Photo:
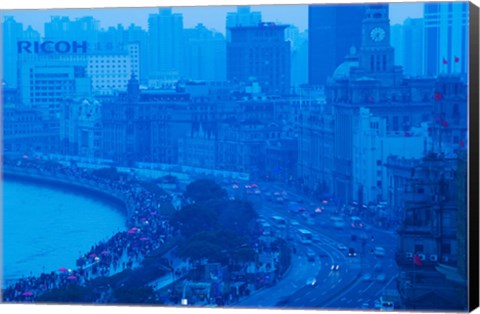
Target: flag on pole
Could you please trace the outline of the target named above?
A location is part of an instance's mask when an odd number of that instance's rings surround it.
[[[446,120],[443,120],[441,123],[443,127],[448,127],[449,124],[448,123]]]
[[[448,64],[448,63],[447,59],[443,58],[443,63],[444,65]]]
[[[459,57],[455,56],[454,61],[456,63],[460,62],[459,61]]]
[[[414,260],[414,264],[418,266],[422,266],[423,263],[418,254],[415,254],[414,257],[413,262]]]
[[[441,93],[437,91],[437,92],[434,93],[434,98],[437,102],[438,101],[442,100],[442,95]]]

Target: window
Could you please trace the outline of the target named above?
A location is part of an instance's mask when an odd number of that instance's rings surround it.
[[[424,245],[422,244],[415,244],[415,253],[422,253],[424,250]]]
[[[445,254],[451,254],[451,244],[449,243],[442,243],[442,253]]]

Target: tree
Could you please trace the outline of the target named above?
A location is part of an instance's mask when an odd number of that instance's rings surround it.
[[[174,212],[170,220],[171,225],[178,229],[184,236],[189,237],[197,233],[205,231],[213,230],[217,230],[217,220],[216,213],[210,208],[200,204],[192,204],[184,207],[179,211]]]
[[[232,257],[238,262],[242,263],[247,262],[252,262],[256,260],[257,254],[254,249],[253,249],[249,247],[241,247],[234,252]]]
[[[228,200],[221,203],[217,209],[218,213],[218,222],[222,227],[223,229],[231,231],[240,234],[238,235],[248,236],[254,233],[254,225],[255,221],[258,216],[251,203],[243,201],[235,200]]]
[[[119,173],[115,167],[112,167],[108,168],[104,168],[96,169],[92,171],[92,175],[93,175],[99,178],[106,179],[112,181],[116,181],[125,176],[124,174]]]
[[[203,180],[198,180],[191,183],[187,186],[184,195],[186,198],[191,200],[197,203],[202,202],[209,200],[216,199],[227,199],[227,191],[215,182],[211,180],[201,179]]]
[[[194,260],[200,260],[204,258],[208,259],[211,262],[219,262],[223,263],[227,261],[229,257],[235,258],[238,257],[245,259],[250,252],[247,252],[246,239],[233,232],[224,230],[218,230],[220,231],[201,232],[194,235],[182,244],[179,247],[177,253],[182,257],[190,258]]]
[[[221,262],[225,261],[226,256],[222,251],[222,247],[214,243],[207,241],[198,239],[198,240],[187,241],[185,244],[179,247],[177,252],[180,257],[189,258],[193,260],[198,261],[202,259],[207,259],[211,262]]]

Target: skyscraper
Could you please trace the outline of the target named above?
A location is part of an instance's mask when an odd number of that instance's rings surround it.
[[[424,18],[413,19],[409,18],[405,20],[403,24],[396,24],[391,27],[391,43],[395,50],[395,58],[396,64],[403,66],[405,75],[413,77],[425,75],[425,66],[424,59],[418,56],[423,56],[424,48]]]
[[[289,26],[272,23],[262,23],[257,26],[241,27],[233,27],[228,29],[231,31],[231,41],[227,43],[227,79],[231,81],[242,82],[246,83],[252,79],[257,80],[261,87],[264,93],[277,95],[288,94],[290,90],[290,42],[285,40],[285,29]]]
[[[226,25],[227,29],[226,32],[228,42],[230,39],[230,32],[228,28],[232,27],[249,26],[256,26],[260,23],[262,19],[261,12],[250,12],[250,6],[238,6],[236,12],[231,12],[227,13],[226,21]]]
[[[342,63],[349,50],[352,46],[359,47],[361,42],[361,30],[362,20],[365,15],[365,5],[341,5],[336,4],[332,5],[309,5],[308,27],[309,31],[309,83],[313,85],[322,85],[326,83],[328,76],[332,74],[338,65]]]
[[[286,39],[291,42],[291,83],[292,87],[297,87],[308,82],[308,30],[300,33],[298,28],[294,26],[291,26],[286,29]]]
[[[173,14],[171,8],[161,8],[157,14],[150,14],[148,21],[149,43],[150,79],[161,80],[171,78],[175,76],[179,77],[183,58],[183,16],[177,13]]]
[[[407,19],[404,23],[404,45],[405,49],[404,64],[404,71],[405,75],[412,76],[418,76],[424,74],[424,63],[422,59],[417,56],[423,55],[424,45],[420,44],[424,42],[424,19]]]
[[[209,30],[202,24],[198,24],[194,29],[185,29],[184,33],[185,43],[185,55],[182,76],[188,79],[210,81],[224,81],[226,77],[226,44],[224,36],[220,33]]]
[[[442,74],[460,73],[466,75],[468,68],[467,56],[468,54],[468,25],[469,11],[467,2],[460,2],[458,3],[451,2],[447,3],[424,3],[425,27],[425,49],[424,60],[426,67],[426,75],[435,76]]]
[[[63,40],[80,41],[86,41],[88,46],[89,51],[96,49],[98,42],[99,21],[90,16],[82,17],[72,21],[69,17],[52,16],[50,22],[44,23],[45,29],[45,40],[59,41]]]
[[[2,34],[3,56],[3,73],[0,73],[3,81],[10,87],[17,87],[17,61],[18,57],[16,44],[18,40],[22,37],[23,33],[23,24],[16,22],[14,18],[10,16],[6,16],[2,24]]]

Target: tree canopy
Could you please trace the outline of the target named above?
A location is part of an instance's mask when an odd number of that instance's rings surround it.
[[[184,194],[185,198],[189,199],[195,202],[202,202],[214,199],[226,199],[227,195],[226,191],[214,181],[205,179],[201,179],[193,182],[188,185]]]

